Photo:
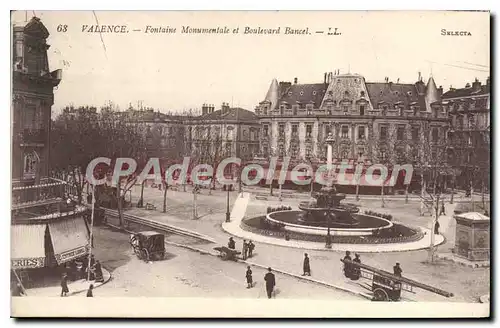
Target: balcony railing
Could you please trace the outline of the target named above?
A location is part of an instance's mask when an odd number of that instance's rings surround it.
[[[43,129],[24,129],[20,134],[20,143],[25,144],[44,144],[46,141],[47,135],[47,131]]]
[[[48,178],[39,182],[41,183],[36,185],[34,184],[22,185],[19,183],[14,183],[12,190],[12,209],[16,209],[42,205],[49,204],[61,199],[70,192],[69,187],[66,182],[59,180]]]

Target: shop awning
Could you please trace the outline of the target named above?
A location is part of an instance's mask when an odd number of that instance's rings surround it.
[[[57,221],[49,224],[49,226],[55,257],[58,263],[59,264],[64,263],[87,254],[89,250],[89,238],[88,229],[85,220],[81,217],[69,219]]]
[[[43,267],[45,264],[45,238],[46,224],[17,224],[11,226],[11,265],[12,269],[35,268]]]

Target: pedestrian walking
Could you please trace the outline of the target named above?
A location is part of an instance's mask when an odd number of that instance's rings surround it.
[[[252,288],[253,286],[253,284],[252,271],[250,266],[248,266],[247,269],[246,274],[247,288]]]
[[[100,283],[104,282],[103,274],[102,269],[101,262],[100,264],[99,260],[96,260],[96,262],[94,266],[95,280],[95,281]]]
[[[13,288],[12,291],[12,296],[15,297],[26,296],[26,294],[23,289],[20,283],[16,283]]]
[[[250,259],[253,255],[253,251],[255,247],[255,244],[250,240],[248,243],[248,257],[250,257]]]
[[[350,278],[351,274],[351,267],[350,263],[344,263],[344,273],[345,277]],[[352,259],[350,255],[350,251],[346,251],[346,255],[345,255],[343,260],[346,261],[351,261]]]
[[[88,289],[86,297],[93,297],[93,293],[94,285],[92,284],[91,283]]]
[[[248,256],[248,244],[246,240],[244,240],[243,243],[242,248],[242,252],[243,260],[246,260]]]
[[[402,272],[403,272],[400,266],[400,263],[396,263],[396,264],[393,268],[394,274],[395,276],[402,277]]]
[[[68,277],[66,273],[65,272],[62,276],[61,283],[61,297],[65,296],[69,293],[68,282]]]
[[[235,247],[235,242],[233,238],[231,237],[229,238],[228,247],[229,249],[233,249],[234,251]]]
[[[310,260],[307,253],[306,252],[304,257],[303,264],[303,276],[307,275],[310,276],[311,276],[310,261]]]
[[[351,280],[357,280],[360,278],[361,272],[361,268],[358,266],[353,266],[352,269]],[[360,264],[361,263],[360,256],[359,254],[355,254],[355,258],[352,261]]]
[[[441,205],[440,215],[446,215],[445,210],[445,206],[443,201]]]
[[[434,227],[434,234],[438,235],[439,233],[439,231],[440,225],[438,220],[437,219]]]
[[[264,278],[264,279],[266,282],[266,288],[268,299],[271,299],[273,294],[273,293],[276,283],[274,273],[273,275],[272,270],[269,266],[268,270],[268,274],[267,272]]]

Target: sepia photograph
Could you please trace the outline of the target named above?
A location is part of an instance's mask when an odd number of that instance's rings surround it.
[[[11,155],[10,287],[12,317],[207,317],[230,318],[248,317],[425,318],[431,317],[486,318],[490,316],[491,205],[490,54],[490,11],[61,11],[11,10],[10,55],[11,85],[10,135]]]

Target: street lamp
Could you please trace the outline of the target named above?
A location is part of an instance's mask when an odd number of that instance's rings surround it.
[[[230,218],[229,201],[230,191],[229,184],[226,189],[227,189],[227,201],[226,218],[226,222],[230,222]]]

